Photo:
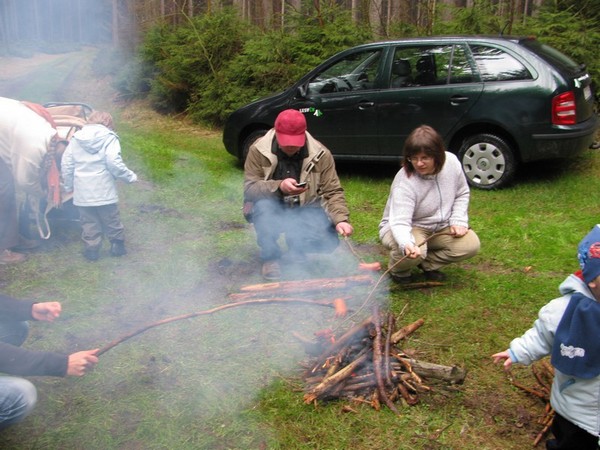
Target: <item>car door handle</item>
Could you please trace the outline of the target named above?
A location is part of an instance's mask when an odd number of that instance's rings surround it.
[[[376,104],[373,102],[369,101],[359,102],[358,107],[361,111],[362,110],[373,107]]]
[[[470,98],[466,96],[457,95],[450,97],[450,101],[451,105],[456,105],[458,104],[467,102],[469,99]]]

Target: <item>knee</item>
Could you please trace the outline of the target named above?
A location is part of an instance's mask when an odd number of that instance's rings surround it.
[[[37,402],[37,391],[34,385],[27,380],[21,378],[11,377],[4,377],[0,379],[0,429],[4,428],[12,424],[20,422],[32,412]]]

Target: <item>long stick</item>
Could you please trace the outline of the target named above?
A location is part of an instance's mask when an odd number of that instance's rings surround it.
[[[367,297],[361,306],[352,314],[347,317],[346,320],[339,324],[338,328],[351,319],[359,314],[366,306],[370,302],[371,298],[377,289],[379,285],[389,272],[401,262],[408,258],[408,255],[406,255],[401,258],[392,266],[387,269],[379,278],[369,293]],[[452,233],[446,232],[437,232],[439,233],[434,233],[416,245],[419,247],[422,246],[435,237],[446,235],[452,235]]]
[[[270,298],[266,299],[255,299],[222,305],[211,309],[186,314],[160,320],[156,322],[148,324],[140,328],[113,341],[101,348],[97,354],[98,357],[123,342],[152,328],[165,324],[185,319],[187,319],[203,315],[209,315],[219,311],[236,307],[249,305],[279,303],[306,303],[314,305],[318,305],[332,307],[332,302],[328,301],[321,301],[298,298]]]

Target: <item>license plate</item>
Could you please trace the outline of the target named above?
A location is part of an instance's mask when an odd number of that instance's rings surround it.
[[[584,90],[584,95],[586,100],[589,100],[592,96],[592,94],[590,86],[585,86],[583,92]]]

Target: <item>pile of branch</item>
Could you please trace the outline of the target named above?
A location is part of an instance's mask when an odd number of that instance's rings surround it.
[[[554,376],[554,369],[547,360],[543,360],[531,366],[532,373],[536,381],[537,385],[533,387],[526,386],[516,381],[511,377],[512,384],[522,390],[533,396],[542,400],[544,404],[544,414],[538,421],[542,428],[535,438],[533,446],[536,447],[544,438],[550,430],[555,413],[550,403],[550,397],[552,381]]]
[[[395,318],[390,312],[384,320],[375,305],[372,315],[340,336],[319,336],[324,350],[309,362],[304,375],[305,389],[304,401],[308,404],[344,398],[371,404],[378,411],[382,403],[399,415],[395,401],[403,401],[410,406],[419,402],[419,394],[430,391],[431,387],[426,384],[425,379],[438,379],[450,384],[461,384],[467,373],[456,365],[451,367],[417,361],[400,350],[399,344],[424,324],[424,320],[420,319],[397,330],[395,326]]]

